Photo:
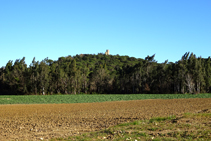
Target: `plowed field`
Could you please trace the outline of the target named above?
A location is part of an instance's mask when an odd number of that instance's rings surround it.
[[[39,140],[43,139],[45,140],[58,137],[66,137],[78,134],[85,132],[93,131],[102,129],[124,122],[131,121],[139,119],[148,119],[152,117],[163,117],[171,115],[179,115],[186,112],[196,112],[202,110],[211,108],[211,98],[204,99],[182,99],[160,100],[144,100],[126,101],[114,102],[92,103],[64,104],[45,104],[23,105],[0,105],[0,140]]]

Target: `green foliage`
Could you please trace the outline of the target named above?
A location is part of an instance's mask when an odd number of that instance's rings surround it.
[[[197,94],[199,95],[183,94],[124,94],[110,95],[106,94],[96,95],[89,95],[85,94],[77,95],[62,95],[56,94],[58,95],[32,95],[18,96],[10,95],[12,96],[4,95],[0,96],[0,104],[40,104],[57,103],[55,104],[62,103],[89,103],[96,102],[115,101],[120,101],[135,100],[154,99],[170,99],[189,98],[211,98],[211,94]],[[168,119],[164,119],[160,118],[162,119],[152,119],[155,120],[166,120]],[[174,118],[172,117],[167,117],[170,118]]]
[[[144,59],[126,56],[112,55],[107,55],[100,53],[96,55],[84,54],[73,56],[61,57],[56,61],[46,58],[40,62],[36,61],[34,57],[29,67],[25,63],[25,57],[16,60],[14,65],[12,61],[8,61],[5,68],[4,67],[0,68],[0,82],[1,86],[0,95],[9,94],[13,95],[16,94],[20,95],[25,94],[29,95],[34,94],[38,95],[43,94],[78,94],[82,93],[89,94],[95,93],[102,94],[130,94],[149,93],[158,94],[162,93],[166,94],[171,93],[189,93],[194,94],[203,93],[207,93],[211,91],[211,64],[210,57],[206,59],[200,57],[198,58],[192,53],[187,52],[183,55],[180,61],[173,63],[167,60],[163,63],[157,63],[155,60],[155,55],[149,56],[149,55]]]

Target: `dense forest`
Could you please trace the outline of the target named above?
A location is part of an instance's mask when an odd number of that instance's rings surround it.
[[[150,93],[157,93],[155,94],[164,93],[193,93],[191,94],[200,93],[209,93],[211,90],[211,62],[210,58],[202,58],[188,52],[184,54],[180,60],[174,63],[166,61],[163,63],[157,63],[154,59],[155,55],[149,56],[143,59],[126,56],[112,55],[107,55],[100,53],[96,55],[88,54],[84,54],[73,56],[61,57],[56,61],[46,58],[40,62],[34,59],[28,68],[25,62],[25,57],[18,59],[13,63],[12,61],[8,61],[5,67],[0,68],[0,94],[3,95],[11,94],[15,95],[28,94],[37,94],[35,95],[44,94],[80,94],[78,93],[92,94],[96,93],[101,94],[127,94]]]

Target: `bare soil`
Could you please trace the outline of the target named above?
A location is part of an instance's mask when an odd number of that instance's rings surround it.
[[[101,130],[120,123],[132,121],[142,119],[149,119],[153,117],[164,117],[172,115],[178,116],[184,113],[191,112],[197,112],[202,110],[211,109],[211,98],[201,99],[179,99],[163,100],[159,99],[155,100],[145,100],[123,101],[113,102],[91,103],[65,104],[50,104],[16,105],[0,105],[0,140],[47,140],[53,138],[63,137],[64,138],[70,136],[77,135],[85,132]]]

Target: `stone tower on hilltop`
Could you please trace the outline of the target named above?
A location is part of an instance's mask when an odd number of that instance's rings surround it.
[[[109,50],[106,50],[105,55],[109,55]]]

